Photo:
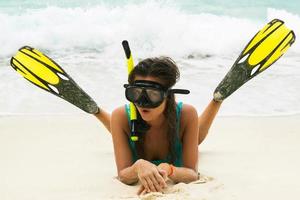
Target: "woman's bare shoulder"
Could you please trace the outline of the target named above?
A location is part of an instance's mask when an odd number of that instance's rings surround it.
[[[181,114],[182,118],[186,119],[186,118],[198,116],[197,114],[197,110],[196,109],[193,105],[187,104],[183,104]]]
[[[112,112],[113,115],[122,116],[127,116],[125,115],[126,113],[125,106],[123,105],[121,106],[120,106],[114,109]]]
[[[192,105],[188,104],[183,104],[181,114],[180,124],[181,130],[180,128],[181,135],[182,137],[187,127],[188,126],[192,124],[196,121],[198,121],[198,116],[196,108]]]
[[[112,116],[111,114],[112,120],[112,122],[116,122],[113,125],[121,126],[124,131],[127,132],[129,131],[128,117],[127,116],[126,110],[124,105],[122,106],[120,106],[116,108],[112,111]]]

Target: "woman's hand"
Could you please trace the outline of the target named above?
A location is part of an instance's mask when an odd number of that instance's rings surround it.
[[[139,191],[139,195],[140,194],[144,192],[146,193],[151,192],[162,192],[162,189],[166,187],[167,185],[165,179],[166,176],[164,171],[162,171],[155,165],[148,161],[141,159],[140,159],[135,163],[136,165],[136,169],[137,175],[142,185],[142,186]]]
[[[170,172],[170,167],[168,163],[162,163],[157,166],[159,173],[163,178],[165,182],[168,180],[168,175]],[[139,195],[143,195],[148,193],[148,192],[142,184],[141,187],[139,189],[137,194]],[[163,188],[165,188],[164,186]],[[166,185],[167,187],[167,184]]]
[[[163,175],[165,182],[168,178],[168,177],[171,173],[171,171],[170,164],[166,163],[162,163],[157,166],[160,171],[162,172],[162,177]]]

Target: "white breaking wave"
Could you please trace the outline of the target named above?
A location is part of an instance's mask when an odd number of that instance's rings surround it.
[[[268,13],[269,18],[262,22],[247,19],[213,15],[208,13],[189,14],[175,7],[169,7],[164,4],[160,4],[156,2],[148,2],[148,3],[137,5],[126,5],[122,7],[109,7],[104,5],[88,8],[67,8],[51,7],[40,9],[27,10],[22,15],[12,15],[0,13],[1,29],[0,41],[1,47],[0,56],[4,57],[9,56],[15,52],[20,46],[29,45],[44,49],[61,51],[66,50],[72,51],[78,49],[98,50],[106,56],[115,58],[117,49],[120,45],[120,41],[127,39],[135,42],[131,44],[139,51],[141,57],[157,54],[167,54],[173,56],[182,57],[190,55],[200,56],[203,55],[228,55],[239,50],[256,31],[273,18],[279,17],[292,27],[299,31],[297,16],[291,17],[292,15],[286,12],[270,9]]]

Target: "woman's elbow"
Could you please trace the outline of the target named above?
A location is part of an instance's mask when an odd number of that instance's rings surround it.
[[[198,180],[199,178],[198,172],[196,172],[196,171],[191,169],[188,177],[185,178],[183,182],[188,184],[189,183],[193,182]]]
[[[122,173],[122,172],[121,170],[118,174],[118,180],[123,183],[127,185],[132,185],[138,182],[137,181],[137,180],[130,179]]]
[[[197,181],[199,178],[199,173],[197,172],[195,172],[192,177],[192,181],[190,182]]]

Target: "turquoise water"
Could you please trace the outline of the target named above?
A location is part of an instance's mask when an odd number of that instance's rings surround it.
[[[266,11],[268,8],[283,9],[289,12],[296,14],[300,14],[300,1],[296,0],[262,0],[260,1],[246,0],[177,0],[171,0],[167,1],[155,1],[172,6],[177,7],[189,13],[210,13],[218,15],[226,15],[230,16],[239,17],[262,19],[266,17]],[[125,5],[134,4],[142,4],[146,2],[150,2],[152,1],[130,0],[114,0],[112,1],[106,0],[43,0],[45,1],[38,0],[0,0],[0,9],[4,12],[10,13],[19,14],[29,9],[38,9],[45,8],[49,6],[53,6],[65,8],[74,8],[78,7],[87,8],[95,6],[104,5],[114,7],[121,7]]]

